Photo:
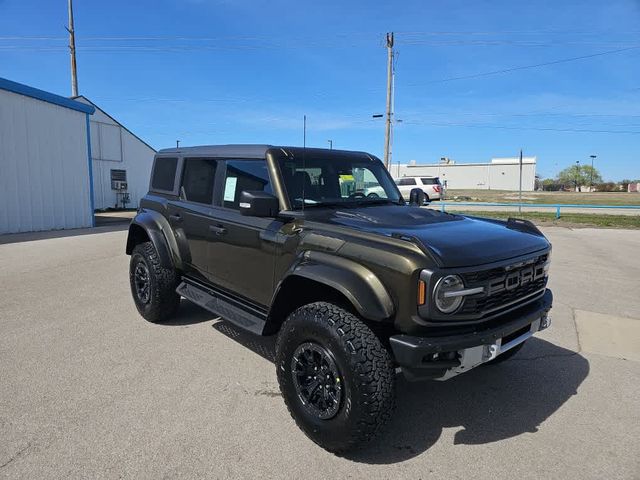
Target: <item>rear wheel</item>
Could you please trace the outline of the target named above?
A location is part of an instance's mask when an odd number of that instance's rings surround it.
[[[178,281],[178,277],[174,269],[165,268],[161,264],[156,250],[151,242],[144,242],[135,246],[132,253],[130,263],[130,285],[134,302],[139,312],[146,320],[156,323],[164,322],[174,315],[179,305],[180,297],[175,291]]]
[[[318,302],[301,307],[291,314],[282,327],[276,346],[276,363],[278,380],[283,397],[291,415],[307,436],[324,448],[333,452],[343,452],[362,445],[377,435],[392,415],[395,402],[395,372],[390,354],[371,330],[355,315],[331,303]]]

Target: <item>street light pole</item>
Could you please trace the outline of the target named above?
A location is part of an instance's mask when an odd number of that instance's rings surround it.
[[[329,149],[332,150],[332,140],[327,140],[329,145]]]
[[[594,160],[596,157],[596,155],[590,155],[591,161],[591,166],[590,185],[590,192],[594,191],[593,190],[593,183],[594,165]]]
[[[575,191],[578,192],[578,180],[580,168],[579,166],[580,162],[578,159],[576,162],[576,166],[575,185]]]

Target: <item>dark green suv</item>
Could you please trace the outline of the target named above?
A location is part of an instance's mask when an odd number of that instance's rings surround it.
[[[537,228],[524,220],[499,221],[448,214],[422,207],[425,195],[417,188],[406,202],[380,160],[364,152],[258,145],[225,145],[162,150],[155,157],[149,190],[129,228],[126,252],[131,255],[130,280],[134,302],[143,317],[152,322],[164,322],[174,315],[182,297],[257,335],[277,334],[276,371],[284,401],[297,424],[315,442],[330,451],[341,452],[363,444],[378,432],[393,412],[396,371],[401,370],[408,379],[447,379],[484,363],[501,361],[514,355],[532,334],[549,326],[552,293],[546,288],[551,245]]]

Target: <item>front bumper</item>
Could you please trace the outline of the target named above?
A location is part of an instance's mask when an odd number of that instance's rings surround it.
[[[536,301],[506,315],[515,318],[502,322],[497,326],[470,333],[440,337],[418,337],[401,334],[390,337],[390,343],[396,361],[408,380],[432,379],[445,380],[489,361],[525,341],[538,331],[547,328],[550,324],[549,311],[552,307],[553,297],[551,290],[546,290],[543,296]]]

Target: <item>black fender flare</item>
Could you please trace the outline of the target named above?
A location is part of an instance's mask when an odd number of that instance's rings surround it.
[[[130,255],[137,242],[139,228],[142,229],[153,244],[157,252],[162,265],[167,268],[183,269],[183,263],[175,236],[171,227],[167,220],[161,213],[150,210],[141,210],[133,219],[129,227],[126,249],[126,253]]]
[[[281,287],[285,280],[293,276],[302,277],[325,285],[341,293],[354,307],[363,318],[375,321],[383,321],[392,317],[395,311],[394,303],[385,286],[373,272],[364,266],[354,261],[327,253],[315,251],[305,251],[286,273],[275,292],[274,301],[278,296]]]

